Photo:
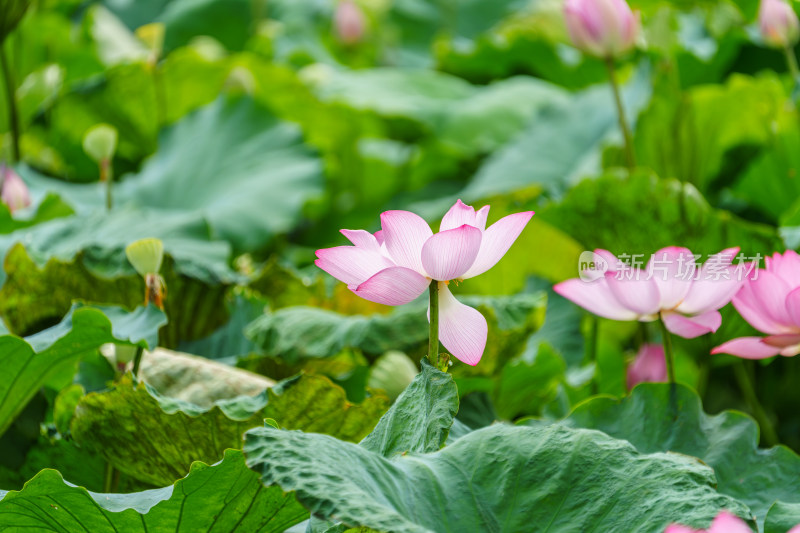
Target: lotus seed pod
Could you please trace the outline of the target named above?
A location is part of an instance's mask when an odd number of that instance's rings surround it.
[[[98,124],[89,129],[84,136],[83,143],[83,147],[85,151],[93,160],[99,164],[102,162],[112,160],[116,149],[118,133],[116,129],[112,126],[105,124]]]
[[[150,274],[157,274],[161,268],[164,252],[162,241],[156,238],[147,238],[133,242],[126,247],[126,255],[129,261],[135,269],[143,278]]]
[[[418,370],[414,362],[405,354],[399,351],[388,351],[376,360],[371,370],[368,382],[368,386],[372,388],[384,390],[389,397],[393,400],[399,396],[413,380],[418,373]]]

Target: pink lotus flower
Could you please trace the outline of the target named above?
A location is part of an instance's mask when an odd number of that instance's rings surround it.
[[[558,284],[553,288],[557,293],[599,316],[615,320],[655,321],[660,317],[669,331],[684,338],[693,338],[717,330],[721,324],[721,315],[717,311],[729,302],[746,278],[741,274],[740,267],[731,266],[731,262],[738,252],[738,248],[726,249],[714,255],[701,267],[695,263],[693,254],[687,248],[667,247],[654,253],[644,270],[625,265],[607,250],[595,250],[595,257],[606,265],[605,271],[580,279],[571,279]]]
[[[435,234],[422,218],[408,211],[388,211],[381,214],[382,230],[372,234],[363,230],[340,230],[354,245],[317,250],[316,265],[347,285],[356,294],[370,301],[393,306],[409,303],[421,295],[434,279],[439,282],[439,334],[442,344],[459,360],[473,366],[479,362],[485,347],[488,329],[486,320],[478,311],[457,301],[448,288],[449,281],[468,279],[487,271],[502,258],[520,234],[534,213],[524,212],[508,215],[486,229],[489,206],[485,206],[478,211],[458,200],[442,219],[439,233]]]
[[[627,369],[627,385],[629,390],[639,383],[646,382],[667,382],[667,368],[664,350],[662,345],[656,344],[644,344],[639,350],[634,361]]]
[[[12,213],[18,210],[29,206],[31,201],[28,189],[24,182],[18,174],[4,164],[0,165],[0,177],[2,180],[2,189],[0,196],[9,209]]]
[[[716,516],[708,530],[695,530],[686,526],[676,525],[671,525],[666,528],[664,533],[752,533],[751,529],[745,522],[729,512],[723,511]]]
[[[783,48],[790,47],[797,43],[800,33],[800,22],[795,12],[789,4],[783,0],[762,0],[759,11],[759,26],[762,37],[767,44],[774,47]]]
[[[365,17],[359,6],[352,0],[340,0],[336,8],[334,15],[334,26],[337,38],[345,45],[353,45],[357,43],[362,39],[365,29]]]
[[[742,317],[756,329],[767,335],[766,337],[740,337],[727,342],[713,349],[712,354],[725,353],[749,359],[760,359],[778,355],[793,356],[800,353],[800,257],[796,252],[789,250],[782,255],[777,253],[765,259],[766,268],[754,271],[738,293],[733,297],[733,304]]]
[[[638,15],[634,15],[625,0],[565,0],[565,16],[568,33],[574,45],[583,51],[592,55],[603,58],[611,58],[620,56],[632,48],[637,38],[640,26]]]

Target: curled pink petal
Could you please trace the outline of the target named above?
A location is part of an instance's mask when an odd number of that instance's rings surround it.
[[[760,303],[761,308],[768,319],[775,323],[785,326],[792,326],[792,321],[787,310],[786,301],[786,297],[791,291],[789,285],[781,278],[768,270],[760,270],[756,279],[749,280],[749,282],[756,300]]]
[[[660,294],[660,309],[672,309],[682,302],[691,289],[696,267],[694,256],[691,251],[686,248],[674,247],[667,247],[654,253],[647,265],[647,273],[655,283]]]
[[[478,311],[457,301],[444,282],[439,282],[439,331],[440,339],[445,348],[455,357],[468,365],[475,366],[480,360],[484,351],[488,334],[488,325],[482,314]]]
[[[383,230],[380,230],[376,232],[375,231],[374,236],[379,245],[383,245],[384,243]]]
[[[465,224],[477,227],[476,220],[476,214],[473,207],[465,204],[459,199],[448,211],[444,216],[440,224],[440,232],[442,232],[460,227]]]
[[[359,285],[381,270],[395,265],[387,258],[376,252],[353,246],[341,246],[337,247],[317,250],[316,254],[318,258],[314,263],[320,268],[324,270],[337,279],[349,285]]]
[[[637,319],[637,313],[622,305],[614,296],[610,290],[605,279],[601,278],[591,282],[586,282],[575,278],[559,283],[553,287],[555,292],[596,315],[605,318],[624,321]]]
[[[690,314],[701,313],[722,308],[730,302],[740,289],[746,280],[738,267],[730,266],[712,267],[706,264],[701,269],[693,283],[691,289],[685,298],[676,309],[681,312]]]
[[[785,306],[790,319],[795,326],[800,326],[800,287],[789,292],[785,299]]]
[[[726,511],[721,511],[713,521],[707,533],[752,533],[752,531],[743,520]]]
[[[755,328],[764,333],[769,334],[775,334],[790,331],[790,328],[771,319],[763,308],[761,302],[756,296],[754,292],[754,287],[752,283],[745,283],[732,301],[733,305],[742,317]]]
[[[422,251],[422,263],[425,270],[432,278],[440,281],[456,279],[463,275],[470,267],[474,263],[481,245],[482,233],[479,229],[470,225],[465,224],[457,228],[440,232],[432,236],[424,245]]]
[[[415,271],[404,267],[395,266],[387,268],[375,274],[367,280],[351,290],[357,295],[372,302],[393,306],[406,304],[416,299],[428,288],[430,281]]]
[[[765,344],[779,349],[780,355],[787,356],[793,356],[800,353],[800,334],[782,334],[780,335],[773,335],[762,338],[762,342]]]
[[[354,246],[378,252],[380,248],[380,244],[374,235],[364,230],[355,230],[341,229],[340,231]]]
[[[395,211],[388,211],[381,214],[381,221],[385,246],[390,256],[397,265],[413,269],[423,275],[427,276],[421,261],[422,249],[425,243],[433,234],[429,225],[419,216],[411,212],[397,210]]]
[[[660,309],[659,303],[660,297],[657,286],[653,280],[648,278],[647,274],[637,269],[630,271],[619,273],[609,271],[605,273],[605,279],[611,292],[619,303],[640,315],[652,315],[658,313]]]
[[[481,231],[485,231],[486,227],[487,220],[490,208],[490,206],[486,205],[479,209],[476,213],[475,224]]]
[[[793,250],[788,250],[783,255],[775,253],[773,257],[774,263],[771,267],[769,263],[769,257],[765,258],[765,262],[767,262],[767,270],[771,270],[779,277],[785,281],[790,288],[794,289],[800,287],[800,256]]]
[[[721,314],[717,311],[709,311],[702,314],[688,317],[677,313],[665,312],[661,314],[667,329],[672,333],[681,337],[689,339],[695,338],[703,334],[716,332],[721,324]]]
[[[636,384],[643,382],[663,382],[667,381],[667,371],[664,350],[662,344],[643,344],[638,352],[634,361],[627,369],[627,383],[628,389],[632,389]]]
[[[512,214],[502,218],[483,232],[483,236],[477,257],[472,265],[462,278],[467,279],[482,274],[499,262],[519,236],[533,215],[531,211]]]
[[[762,337],[739,337],[731,340],[710,350],[712,354],[727,354],[749,359],[763,359],[779,355],[781,349],[764,343]]]

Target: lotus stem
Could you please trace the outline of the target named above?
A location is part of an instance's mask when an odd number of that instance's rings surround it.
[[[786,46],[784,50],[788,67],[790,72],[792,76],[793,82],[796,86],[800,81],[800,68],[798,68],[798,64],[793,48],[790,46]]]
[[[428,360],[432,366],[439,369],[439,328],[438,324],[439,312],[439,282],[436,280],[432,280],[429,287],[430,330],[429,339]]]
[[[105,182],[106,188],[106,207],[108,211],[111,211],[113,206],[112,190],[113,174],[113,168],[110,160],[106,159],[101,162],[99,166],[100,170],[100,178],[101,182]]]
[[[18,162],[21,158],[20,143],[20,128],[16,97],[16,88],[14,84],[5,49],[4,44],[0,41],[0,65],[3,74],[9,118],[9,127],[11,134],[12,150],[14,162]]]
[[[139,374],[139,370],[143,354],[143,347],[137,347],[136,353],[134,357],[133,366],[133,376],[137,378]]]
[[[662,337],[662,341],[664,348],[669,383],[674,387],[676,382],[671,337],[661,316],[659,316],[659,323],[661,327]]]
[[[608,71],[610,84],[612,88],[617,109],[620,128],[623,134],[624,139],[626,160],[629,171],[631,172],[635,169],[636,163],[632,135],[625,114],[618,82],[616,76],[614,63],[613,59],[610,57],[606,59],[606,66]]]
[[[780,442],[775,429],[765,410],[758,399],[753,383],[744,361],[739,360],[734,363],[734,371],[739,387],[757,422],[760,428],[764,443],[768,446],[775,446]]]

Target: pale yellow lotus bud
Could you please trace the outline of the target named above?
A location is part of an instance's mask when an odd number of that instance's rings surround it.
[[[134,242],[128,245],[125,250],[127,258],[136,271],[142,276],[146,278],[150,274],[158,274],[163,261],[164,249],[162,241],[156,238],[146,238]]]
[[[118,136],[117,131],[114,127],[107,124],[99,124],[90,128],[85,134],[83,140],[83,147],[88,156],[99,164],[110,161],[113,157],[116,150]]]

